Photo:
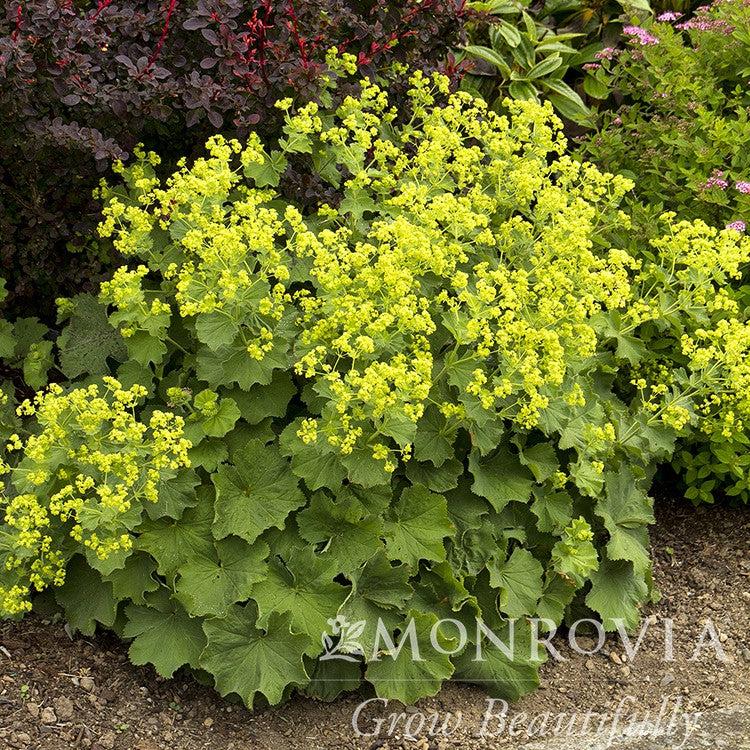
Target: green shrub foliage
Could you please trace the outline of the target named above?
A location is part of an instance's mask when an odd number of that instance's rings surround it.
[[[648,256],[636,257],[621,247],[629,219],[617,206],[632,183],[564,156],[566,144],[550,105],[507,101],[502,115],[465,93],[449,94],[447,79],[414,74],[409,81],[410,110],[397,113],[383,90],[367,80],[335,109],[282,101],[283,137],[266,148],[255,135],[243,143],[214,136],[206,154],[160,182],[153,174],[158,157],[150,153],[122,171],[123,185],[106,189],[103,232],[129,260],[101,289],[109,331],[84,296],[62,303],[61,314],[71,317],[59,354],[75,383],[53,387],[19,406],[30,433],[9,425],[4,527],[0,531],[0,607],[7,616],[25,612],[31,592],[51,586],[74,628],[90,634],[99,622],[131,640],[130,657],[166,676],[185,666],[210,673],[219,692],[277,703],[296,689],[326,699],[368,680],[380,695],[409,701],[434,692],[451,676],[480,683],[495,695],[517,697],[535,686],[542,655],[528,650],[534,616],[558,623],[581,612],[600,617],[608,629],[637,624],[641,605],[652,596],[647,527],[654,519],[647,491],[655,463],[671,458],[677,436],[694,427],[718,424],[745,404],[726,387],[711,401],[733,369],[742,376],[748,336],[720,287],[750,255],[750,244],[736,231],[665,220],[665,231]],[[278,183],[290,159],[308,162],[330,188],[331,202],[306,210],[279,196]],[[478,617],[500,637],[516,620],[515,651],[475,659]],[[684,361],[679,367],[649,355],[660,339],[682,341]],[[377,622],[391,638],[411,632],[423,660],[386,648]],[[445,618],[465,623],[470,640],[457,644],[455,629],[433,630]],[[320,659],[323,651],[357,652],[350,661]],[[101,341],[95,358],[81,357],[82,341]]]
[[[747,84],[750,68],[750,6],[741,0],[724,0],[698,8],[692,17],[669,11],[643,26],[627,26],[624,48],[609,47],[599,54],[598,69],[591,71],[590,88],[610,90],[617,99],[600,114],[600,133],[584,142],[584,154],[607,169],[635,177],[638,196],[656,212],[666,209],[676,211],[685,218],[698,218],[720,227],[732,222],[741,227],[750,220],[750,129]]]

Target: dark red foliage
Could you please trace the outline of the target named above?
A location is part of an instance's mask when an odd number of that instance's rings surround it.
[[[315,98],[327,50],[334,45],[357,56],[363,73],[374,76],[396,61],[429,70],[441,66],[451,48],[462,42],[463,0],[374,0],[368,3],[342,0],[102,0],[5,0],[5,12],[0,24],[0,269],[21,304],[73,291],[106,270],[108,250],[98,247],[93,230],[99,214],[90,193],[113,158],[126,158],[139,140],[167,155],[191,154],[216,130],[242,135],[251,126],[271,134],[278,123],[273,101],[284,96]],[[83,248],[71,255],[69,246]]]

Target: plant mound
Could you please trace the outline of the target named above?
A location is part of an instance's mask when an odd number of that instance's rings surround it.
[[[28,609],[31,592],[51,587],[73,627],[90,634],[99,622],[133,641],[129,653],[136,664],[151,663],[166,677],[182,666],[209,673],[221,694],[236,693],[251,707],[258,694],[275,704],[296,688],[326,699],[367,680],[381,696],[410,701],[435,692],[451,676],[480,683],[495,695],[517,697],[535,686],[542,654],[529,648],[535,626],[544,630],[582,613],[593,614],[609,629],[634,626],[652,593],[647,528],[654,518],[647,490],[656,462],[670,459],[677,437],[696,424],[715,424],[732,395],[711,402],[718,377],[741,356],[742,323],[699,331],[682,309],[720,311],[708,294],[750,257],[750,244],[735,231],[684,223],[672,226],[647,257],[637,258],[622,247],[630,222],[617,206],[631,183],[563,155],[566,144],[550,105],[507,101],[502,115],[465,93],[449,94],[447,78],[416,73],[409,79],[409,110],[396,112],[384,91],[367,80],[335,109],[281,101],[285,135],[270,149],[253,135],[244,143],[213,137],[206,157],[184,165],[162,184],[153,174],[158,157],[148,154],[122,172],[124,185],[105,189],[103,235],[112,235],[118,251],[134,261],[101,287],[101,306],[85,295],[60,303],[68,323],[58,357],[74,382],[51,388],[6,414],[8,446],[4,525],[0,531],[0,613],[18,616]],[[278,183],[290,159],[306,160],[330,188],[330,202],[306,209],[280,197]],[[683,342],[684,361],[670,369],[649,359],[655,340]],[[476,653],[486,635],[476,621],[502,639],[515,621],[515,646]],[[411,648],[397,648],[399,636],[409,636]]]

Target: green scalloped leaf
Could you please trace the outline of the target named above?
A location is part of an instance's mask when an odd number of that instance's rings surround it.
[[[610,536],[607,546],[608,557],[612,560],[627,560],[633,563],[637,571],[643,572],[650,567],[649,543],[647,526],[655,522],[652,501],[640,488],[632,472],[625,467],[616,472],[607,474],[605,480],[605,497],[599,499],[595,507],[596,514],[601,517]]]
[[[233,604],[225,617],[206,620],[203,624],[207,644],[200,658],[200,666],[213,675],[217,691],[223,696],[233,693],[238,694],[246,705],[252,709],[256,695],[260,692],[272,706],[283,700],[288,685],[303,686],[308,683],[309,677],[304,665],[303,657],[309,641],[305,636],[292,632],[290,615],[273,613],[262,628],[256,626],[258,611],[254,601],[243,607]]]
[[[114,598],[120,601],[129,600],[136,604],[146,604],[145,595],[154,592],[159,588],[159,584],[154,577],[156,570],[156,561],[149,555],[137,552],[127,559],[123,568],[114,571],[105,579],[112,584]]]
[[[455,659],[456,669],[456,678],[477,684],[492,697],[514,701],[534,690],[539,686],[539,670],[541,659],[531,659],[531,641],[527,623],[523,620],[516,620],[512,625],[506,622],[491,629],[493,635],[510,649],[512,656],[508,656],[486,636],[482,636],[481,647],[478,651],[475,644],[471,644]],[[513,640],[511,643],[510,627],[514,627]]]
[[[288,515],[305,503],[305,498],[299,487],[298,479],[290,472],[289,462],[281,456],[276,446],[267,446],[259,441],[251,441],[234,456],[234,465],[222,464],[212,478],[216,490],[215,513],[213,532],[217,540],[235,534],[252,544],[265,530],[274,527],[282,529]]]
[[[501,446],[494,455],[489,458],[482,458],[473,451],[469,457],[469,469],[474,478],[472,489],[476,494],[488,500],[496,511],[500,512],[509,503],[515,501],[523,503],[528,502],[531,496],[533,484],[533,478],[529,470],[521,464],[517,456],[510,452],[507,447]]]
[[[110,324],[107,314],[106,307],[91,295],[76,295],[72,300],[74,308],[69,320],[58,339],[60,369],[67,378],[74,379],[82,375],[100,375],[109,374],[110,370],[107,360],[111,358],[119,362],[123,361],[129,354],[124,340],[118,330]]]
[[[320,650],[321,637],[326,630],[328,620],[335,617],[348,592],[347,588],[333,581],[338,572],[335,561],[328,561],[317,555],[308,547],[296,548],[286,563],[277,558],[270,560],[267,577],[253,587],[252,598],[257,602],[260,614],[258,624],[264,627],[272,613],[288,613],[295,631],[304,634],[308,640],[308,653],[312,655]]]
[[[617,620],[622,621],[627,631],[636,627],[640,618],[640,607],[648,600],[649,588],[643,576],[636,573],[631,562],[620,560],[616,561],[602,560],[597,571],[590,575],[592,586],[585,600],[587,606],[599,614],[605,629],[609,631],[617,628]]]
[[[55,596],[58,603],[64,608],[66,617],[72,630],[87,636],[93,635],[98,623],[110,628],[114,624],[117,612],[117,601],[113,592],[113,584],[102,579],[101,575],[91,568],[81,556],[75,556],[67,565],[65,582],[62,587],[55,589]]]
[[[400,498],[388,512],[385,524],[386,550],[390,559],[403,561],[415,569],[421,559],[436,561],[443,561],[446,557],[444,539],[454,533],[455,529],[448,516],[446,500],[444,496],[433,493],[418,484],[404,490]]]
[[[313,491],[326,487],[336,490],[342,485],[347,473],[338,456],[329,446],[327,451],[321,450],[318,444],[324,442],[319,438],[317,443],[305,444],[297,434],[300,426],[300,420],[296,420],[287,426],[280,435],[279,442],[283,455],[291,458],[291,469],[294,474],[304,480],[307,487]]]
[[[248,600],[254,584],[264,579],[267,572],[266,560],[269,554],[269,546],[258,540],[252,546],[237,537],[230,537],[215,543],[216,553],[211,556],[190,557],[179,569],[176,585],[176,596],[191,616],[223,616],[231,604]]]
[[[411,611],[406,621],[402,621],[400,638],[406,638],[402,648],[397,652],[401,640],[393,639],[395,650],[384,648],[385,640],[380,643],[381,649],[377,659],[367,662],[366,677],[374,686],[378,697],[397,700],[407,705],[412,704],[421,697],[436,694],[444,681],[450,678],[454,670],[450,657],[433,646],[431,635],[438,619],[435,615]],[[444,651],[449,652],[455,649],[456,641],[446,635],[440,627],[434,631],[435,639]],[[413,634],[412,640],[406,634]]]
[[[175,671],[183,666],[198,667],[200,656],[206,644],[206,639],[202,629],[200,619],[192,618],[175,601],[159,601],[159,608],[130,605],[125,609],[127,620],[123,632],[124,637],[134,639],[128,651],[131,662],[138,666],[152,664],[160,676],[167,678],[172,677]]]
[[[199,496],[199,501],[195,507],[187,509],[179,519],[165,518],[144,521],[139,530],[136,547],[151,554],[157,562],[159,573],[169,579],[173,578],[179,567],[189,560],[213,554],[214,546],[211,530],[213,518],[213,499],[210,492],[204,489]]]
[[[350,493],[342,493],[334,500],[321,491],[312,496],[309,507],[298,513],[296,519],[300,534],[304,540],[316,545],[324,545],[322,556],[332,561],[345,573],[357,568],[384,546],[381,540],[383,533],[382,519],[372,514]]]
[[[543,592],[542,576],[544,571],[540,562],[527,549],[516,547],[508,559],[501,563],[493,558],[488,566],[490,573],[490,585],[500,590],[500,608],[509,618],[517,618],[534,615]]]

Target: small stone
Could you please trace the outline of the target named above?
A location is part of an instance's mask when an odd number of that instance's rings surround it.
[[[589,671],[594,671],[595,669],[595,664],[593,660],[591,659],[587,659],[585,663],[585,668]]]
[[[74,716],[74,704],[67,696],[60,696],[54,700],[54,707],[59,719],[63,721],[68,721]]]
[[[29,734],[25,732],[20,732],[15,735],[15,739],[17,743],[23,746],[30,744],[31,738]]]
[[[214,723],[213,719],[209,717],[210,718],[206,718],[203,722],[203,725],[208,728],[212,727]]]
[[[41,713],[41,720],[43,724],[50,725],[57,723],[57,717],[54,710],[50,707],[45,707]]]
[[[667,672],[663,677],[660,682],[661,687],[665,687],[673,682],[674,682],[675,678],[672,672]]]
[[[613,651],[612,653],[611,651],[609,657],[612,662],[618,665],[622,665],[622,661],[620,657],[617,653]]]
[[[631,674],[631,668],[628,666],[622,666],[621,671],[624,677],[629,677]]]
[[[105,750],[111,750],[114,748],[116,739],[115,733],[110,731],[100,736],[98,740],[98,744]]]
[[[743,648],[742,650],[742,654],[745,660],[749,662],[750,662],[750,649],[748,648]]]
[[[95,684],[93,679],[89,677],[81,677],[79,681],[81,687],[84,691],[89,692],[93,692],[94,688],[95,688]]]
[[[34,702],[30,702],[26,704],[26,709],[32,718],[38,718],[40,711],[40,707],[38,703]]]

